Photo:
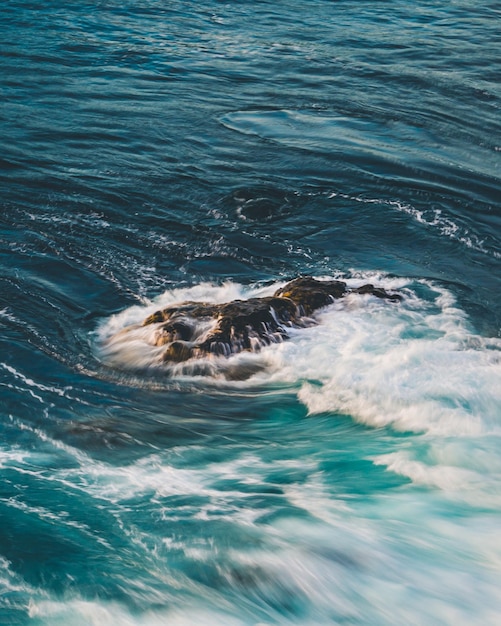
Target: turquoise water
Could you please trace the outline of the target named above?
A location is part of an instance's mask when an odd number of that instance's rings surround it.
[[[501,611],[501,335],[500,331],[501,65],[497,47],[501,11],[498,3],[386,1],[236,2],[94,1],[9,0],[2,9],[0,83],[2,90],[0,180],[0,623],[22,625],[328,625],[496,625]],[[353,287],[369,282],[403,293],[399,304],[353,294],[318,312],[316,326],[292,331],[290,340],[255,353],[208,359],[204,370],[164,367],[148,331],[122,332],[162,306],[189,299],[212,302],[266,295],[300,274],[345,280]],[[255,373],[240,381],[226,380],[227,364]]]

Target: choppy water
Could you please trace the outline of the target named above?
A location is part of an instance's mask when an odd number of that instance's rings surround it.
[[[8,0],[2,7],[0,71],[1,202],[0,229],[0,623],[48,625],[265,624],[449,625],[498,624],[501,611],[501,277],[501,60],[499,49],[500,3],[387,1],[233,2]],[[161,306],[188,298],[216,302],[269,293],[298,274],[341,278],[354,285],[369,281],[404,293],[401,304],[353,294],[319,313],[319,325],[294,331],[289,342],[230,358],[256,365],[256,374],[238,383],[225,380],[215,359],[211,377],[164,371],[147,341],[125,342],[103,351],[107,338]]]

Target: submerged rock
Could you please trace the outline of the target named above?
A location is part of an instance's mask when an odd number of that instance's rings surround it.
[[[233,301],[221,304],[186,302],[157,311],[144,320],[143,326],[154,324],[158,326],[155,342],[157,346],[166,346],[163,356],[163,361],[177,363],[211,354],[225,356],[244,351],[259,351],[261,347],[289,339],[287,328],[307,327],[317,323],[310,316],[316,311],[351,293],[368,294],[395,302],[402,299],[402,295],[368,284],[351,290],[344,282],[335,280],[320,281],[310,277],[299,277],[277,290],[273,296]]]

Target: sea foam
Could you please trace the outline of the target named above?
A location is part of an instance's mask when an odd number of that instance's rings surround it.
[[[400,290],[404,297],[403,302],[391,303],[368,295],[350,294],[315,314],[317,325],[309,328],[288,329],[290,340],[263,348],[258,354],[240,353],[229,358],[212,356],[172,367],[162,363],[162,348],[155,345],[153,327],[140,325],[148,315],[162,307],[188,300],[220,302],[272,294],[281,284],[270,285],[264,288],[249,288],[233,283],[216,286],[205,282],[190,288],[171,290],[143,306],[134,306],[104,321],[96,333],[100,356],[106,364],[116,368],[151,370],[173,376],[205,375],[205,381],[243,386],[270,383],[295,387],[299,398],[310,414],[329,413],[350,415],[355,420],[374,427],[390,426],[398,430],[439,434],[472,435],[499,432],[501,397],[501,339],[482,337],[477,333],[450,290],[426,280],[414,281],[365,273],[345,280],[349,287],[356,287],[369,281],[390,290]],[[228,383],[228,368],[247,368],[246,380]]]

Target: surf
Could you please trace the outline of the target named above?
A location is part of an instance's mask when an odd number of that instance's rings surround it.
[[[345,296],[314,312],[309,325],[287,327],[288,341],[270,342],[256,350],[225,354],[208,353],[182,363],[164,361],[164,345],[158,345],[158,324],[143,325],[143,321],[161,308],[170,308],[183,301],[202,301],[216,304],[234,300],[269,297],[285,284],[280,282],[264,286],[247,286],[236,283],[218,285],[203,283],[184,289],[167,290],[156,299],[142,306],[133,306],[103,321],[97,332],[96,349],[101,360],[109,367],[188,380],[211,380],[213,384],[231,384],[249,386],[266,384],[293,385],[299,398],[310,414],[329,413],[349,414],[356,420],[373,427],[390,426],[401,431],[474,434],[499,427],[498,407],[501,400],[498,383],[501,372],[501,339],[480,336],[450,290],[432,281],[401,278],[366,273],[344,279],[349,291]],[[359,294],[354,291],[369,280],[390,292],[398,291],[404,296],[397,306],[370,294]]]

